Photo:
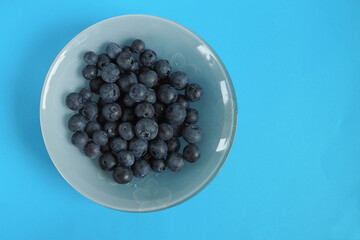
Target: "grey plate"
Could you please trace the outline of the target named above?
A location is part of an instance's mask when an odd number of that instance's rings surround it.
[[[107,207],[119,210],[133,212],[149,212],[168,208],[184,202],[198,193],[208,185],[215,177],[227,159],[235,138],[237,119],[237,108],[236,97],[230,77],[223,63],[214,51],[206,42],[193,32],[180,24],[163,18],[146,15],[126,15],[105,20],[94,25],[83,31],[67,44],[54,61],[48,73],[43,88],[40,107],[40,117],[43,136],[48,152],[57,169],[70,185],[82,194],[95,202]],[[168,170],[160,174],[153,174],[143,179],[135,179],[129,185],[118,185],[112,180],[111,173],[101,171],[98,166],[97,160],[92,160],[86,157],[83,152],[71,144],[71,133],[67,128],[67,122],[73,112],[68,109],[64,102],[66,95],[88,85],[88,81],[82,77],[81,70],[85,65],[82,58],[84,52],[91,50],[100,53],[105,51],[105,46],[112,41],[122,44],[130,44],[132,40],[138,38],[143,39],[148,47],[156,51],[160,59],[167,59],[171,62],[174,71],[179,70],[184,71],[190,76],[191,82],[196,82],[202,85],[204,90],[204,95],[201,101],[191,105],[199,111],[200,119],[198,124],[203,130],[203,141],[199,143],[203,156],[194,164],[187,163],[184,169],[180,172],[172,172]]]

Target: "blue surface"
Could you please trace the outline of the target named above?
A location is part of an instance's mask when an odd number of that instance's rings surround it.
[[[317,239],[360,239],[360,26],[360,1],[309,0],[297,1],[280,0],[192,1],[186,0],[167,3],[160,1],[85,1],[0,1],[1,91],[0,97],[1,111],[0,126],[1,160],[0,239],[166,239],[221,239]],[[236,141],[228,161],[216,179],[201,193],[189,201],[169,210],[147,214],[133,214],[114,211],[95,204],[78,193],[67,184],[56,170],[47,154],[41,135],[39,119],[39,104],[42,85],[49,67],[59,51],[81,30],[103,19],[129,13],[142,13],[156,15],[174,20],[190,28],[201,36],[215,49],[226,65],[235,85],[239,104],[239,121]]]

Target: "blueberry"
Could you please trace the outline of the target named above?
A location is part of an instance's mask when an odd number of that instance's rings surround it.
[[[82,108],[84,104],[84,100],[82,96],[78,93],[71,93],[67,95],[66,100],[66,104],[69,109],[76,111]]]
[[[100,146],[100,151],[103,153],[109,152],[113,151],[111,150],[109,142],[103,146]]]
[[[135,105],[135,101],[131,99],[128,93],[126,93],[123,98],[123,102],[124,106],[129,107],[131,107]]]
[[[126,184],[131,182],[133,177],[133,173],[132,173],[131,169],[120,167],[119,166],[115,168],[113,172],[113,177],[114,181],[120,184]]]
[[[101,69],[106,65],[106,64],[111,63],[111,59],[108,55],[104,53],[105,54],[100,54],[98,57],[97,67]]]
[[[127,52],[132,53],[132,50],[130,46],[125,46],[123,47],[122,48],[122,52]]]
[[[106,133],[108,137],[108,138],[112,138],[118,136],[118,130],[117,132],[118,126],[117,122],[113,122],[109,121],[111,122],[106,122],[104,125],[103,129]]]
[[[137,83],[139,84],[133,84],[130,88],[129,92],[129,96],[132,100],[136,102],[140,102],[145,100],[147,96],[147,89],[145,85],[141,84]]]
[[[84,105],[82,109],[80,110],[80,114],[84,116],[86,120],[95,120],[98,115],[99,111],[98,105],[95,102],[87,101]]]
[[[84,101],[88,101],[91,100],[93,94],[89,88],[82,88],[79,93],[82,97]]]
[[[172,152],[170,153],[169,153],[165,161],[166,166],[172,171],[179,171],[184,167],[185,163],[183,158],[181,154],[173,152]]]
[[[155,63],[154,68],[160,79],[163,79],[168,77],[172,69],[170,64],[169,61],[165,60],[160,60]]]
[[[190,109],[185,110],[187,111],[186,119],[185,117],[185,122],[189,124],[193,124],[197,122],[199,118],[199,115],[197,110],[189,108]]]
[[[132,51],[136,53],[140,53],[144,51],[145,49],[145,45],[144,41],[141,40],[141,39],[137,39],[133,41],[131,45],[131,47]]]
[[[186,109],[189,108],[190,103],[186,98],[184,95],[180,94],[179,94],[177,99],[177,103],[179,103],[182,107]]]
[[[106,132],[101,130],[98,130],[93,133],[92,139],[94,143],[100,146],[104,146],[108,141],[108,137]]]
[[[168,152],[178,152],[180,148],[180,142],[178,138],[176,137],[172,137],[171,139],[166,141],[168,148]]]
[[[161,172],[165,170],[166,168],[166,166],[164,162],[164,159],[151,159],[150,162],[151,169],[156,172]]]
[[[124,123],[120,123],[118,129],[119,135],[124,139],[128,141],[129,141],[134,138],[135,134],[135,132],[133,124],[129,122],[122,122]]]
[[[164,104],[159,102],[157,102],[152,106],[154,106],[155,114],[156,119],[161,120],[165,118],[165,115],[166,109]]]
[[[121,117],[122,111],[121,107],[116,103],[112,103],[105,105],[102,109],[102,114],[108,122],[109,121],[116,121]]]
[[[120,73],[120,68],[119,70],[118,66],[113,63],[107,63],[102,69],[102,77],[105,82],[109,83],[113,83],[117,81],[119,77]]]
[[[201,155],[200,150],[198,146],[194,144],[188,144],[183,150],[183,158],[189,162],[193,162],[192,163],[196,161],[200,158]]]
[[[138,72],[140,67],[140,65],[138,61],[136,60],[134,60],[132,64],[130,69],[129,70],[129,71],[134,72]]]
[[[73,144],[77,147],[82,148],[84,148],[87,143],[89,139],[88,135],[84,132],[82,131],[78,131],[76,132],[72,135],[72,136],[71,140]]]
[[[117,162],[115,156],[110,152],[106,152],[102,154],[99,159],[99,165],[102,170],[107,171],[111,171],[116,166]]]
[[[141,83],[145,85],[146,87],[151,88],[157,84],[158,80],[158,76],[156,72],[152,70],[147,70],[149,71],[143,71],[139,73],[138,79],[139,83]]]
[[[119,152],[127,149],[127,141],[120,137],[115,137],[110,140],[110,148],[111,148],[113,152],[117,153]]]
[[[124,108],[126,109],[123,109],[122,115],[120,119],[122,123],[123,122],[131,122],[135,120],[135,115],[133,109],[129,108]]]
[[[157,59],[157,55],[156,54],[153,50],[147,49],[146,49],[141,53],[139,58],[141,63],[146,66],[151,66],[155,63]]]
[[[117,65],[122,69],[125,70],[130,70],[133,63],[135,61],[131,52],[125,51],[124,51],[120,53],[116,60]]]
[[[88,65],[84,67],[82,71],[82,74],[85,79],[90,80],[94,79],[97,76],[98,72],[97,68],[96,67],[91,65]]]
[[[200,128],[197,125],[191,124],[183,128],[182,133],[182,135],[185,141],[186,141],[189,143],[194,143],[199,142],[202,138],[202,132]]]
[[[148,162],[149,161],[141,160],[136,160],[132,166],[132,170],[135,177],[139,178],[143,178],[148,175],[151,172],[151,168]]]
[[[118,161],[120,165],[125,167],[129,167],[133,165],[135,161],[135,158],[132,152],[131,151],[123,150],[125,151],[120,151],[118,155]]]
[[[104,83],[103,79],[99,76],[97,76],[97,77],[91,80],[89,84],[91,91],[96,94],[99,94],[100,90],[101,87]]]
[[[186,73],[179,71],[172,73],[170,77],[169,82],[175,89],[180,90],[184,89],[187,85],[189,81],[189,79]]]
[[[203,91],[200,85],[195,83],[196,84],[190,84],[186,87],[185,94],[186,98],[191,101],[193,102],[197,101],[202,97],[203,93]]]
[[[140,103],[136,106],[134,111],[135,115],[139,118],[151,118],[155,115],[155,111],[153,105],[147,102],[143,102],[141,103]]]
[[[179,125],[184,122],[184,121],[186,117],[186,109],[181,106],[181,105],[177,103],[173,103],[167,107],[165,117],[166,115],[166,120],[172,125]]]
[[[149,143],[148,150],[153,158],[160,159],[165,157],[168,151],[168,149],[167,145],[164,141],[159,139],[155,139]]]
[[[106,48],[106,52],[108,56],[112,59],[116,59],[122,50],[121,49],[119,45],[113,42],[111,43],[109,43]]]
[[[135,158],[138,158],[146,154],[148,146],[148,142],[138,138],[134,138],[129,142],[128,149],[133,152]]]
[[[85,147],[84,150],[85,155],[88,156],[88,157],[93,159],[99,156],[100,154],[100,146],[99,146],[93,142],[88,142]]]
[[[131,84],[132,85],[138,83],[137,76],[132,72],[125,72],[121,74],[117,82],[118,86],[120,87],[121,91],[125,92],[129,92]]]
[[[86,134],[90,137],[92,137],[93,133],[98,130],[101,130],[101,125],[98,123],[94,121],[91,121],[87,123],[85,128],[84,130]]]
[[[173,129],[171,125],[165,123],[161,123],[160,125],[159,123],[158,137],[162,140],[166,141],[172,138],[173,136]]]
[[[181,137],[182,135],[182,130],[185,126],[185,124],[182,124],[178,125],[171,125],[173,129],[173,136],[177,137]]]
[[[95,52],[89,51],[85,53],[83,57],[85,62],[89,65],[91,65],[96,66],[98,59],[98,58],[97,54],[93,53]]]
[[[100,91],[100,96],[105,102],[110,103],[111,103],[117,100],[120,96],[120,91],[119,87],[116,84],[112,83],[105,83],[101,86]]]
[[[87,122],[84,116],[83,116],[79,114],[74,114],[68,121],[68,128],[72,131],[74,132],[79,131],[83,131],[85,127]]]
[[[157,99],[161,102],[165,104],[169,104],[177,101],[178,94],[177,93],[176,89],[167,84],[164,84],[160,86],[157,92]]]
[[[154,90],[150,88],[147,90],[147,96],[145,100],[145,101],[150,103],[153,104],[155,103],[157,99],[156,98],[156,94]]]
[[[136,123],[135,128],[135,133],[137,137],[143,140],[152,140],[157,136],[158,132],[158,124],[152,119],[147,118],[143,118]]]

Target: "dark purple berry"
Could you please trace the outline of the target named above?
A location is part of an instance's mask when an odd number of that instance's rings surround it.
[[[133,41],[131,45],[131,48],[133,52],[138,53],[142,53],[145,49],[145,45],[144,41],[141,40],[141,39],[137,39]]]
[[[120,96],[120,90],[118,86],[116,84],[112,83],[106,83],[102,85],[100,89],[100,97],[107,103],[111,103],[116,101]]]
[[[115,168],[113,172],[113,177],[114,181],[120,184],[125,184],[130,183],[133,177],[133,173],[132,173],[131,169],[127,168],[124,168],[119,166]]]
[[[122,50],[121,49],[119,45],[113,42],[111,43],[109,43],[106,48],[106,52],[108,56],[112,59],[116,59]]]
[[[120,87],[121,91],[125,92],[129,92],[131,84],[132,85],[138,83],[137,76],[132,72],[125,72],[121,74],[117,82],[118,86]]]
[[[170,75],[169,82],[175,89],[180,90],[184,89],[187,85],[189,81],[189,79],[186,73],[178,71]]]
[[[93,159],[99,156],[101,152],[100,151],[100,146],[99,146],[93,142],[88,142],[85,147],[84,150],[86,156],[88,156],[88,157]]]
[[[122,111],[121,106],[116,103],[112,103],[105,105],[102,109],[102,114],[108,122],[109,121],[116,121],[121,117]]]
[[[94,79],[97,75],[98,71],[96,67],[91,65],[88,65],[84,67],[82,71],[82,74],[85,79],[90,80]]]
[[[192,163],[196,161],[200,158],[201,155],[200,150],[198,146],[194,144],[188,144],[183,150],[183,158],[187,161]]]
[[[89,84],[91,91],[96,94],[99,94],[101,86],[105,83],[101,77],[99,76],[97,76],[97,77],[91,80]]]
[[[202,137],[202,132],[200,128],[197,125],[191,124],[183,128],[182,133],[182,135],[185,141],[186,141],[189,143],[195,143],[201,141]]]
[[[186,109],[181,106],[181,105],[177,103],[173,103],[167,107],[165,117],[166,115],[166,120],[172,125],[179,125],[184,122],[184,121],[186,117]]]
[[[85,53],[83,57],[85,62],[89,65],[91,65],[96,66],[98,59],[98,58],[97,54],[93,53],[95,52],[89,51]]]
[[[170,64],[169,61],[165,60],[160,60],[155,63],[154,68],[157,74],[160,79],[163,79],[168,77],[172,69]]]
[[[82,97],[84,101],[88,101],[91,100],[93,94],[89,88],[82,88],[79,93]]]
[[[117,132],[118,126],[117,122],[113,122],[109,121],[111,122],[106,122],[104,125],[103,129],[106,133],[109,138],[112,138],[118,136],[118,130]]]
[[[143,156],[147,153],[148,143],[147,141],[137,138],[133,138],[129,143],[128,148],[131,152],[132,151],[135,157],[135,158],[139,158]]]
[[[151,172],[151,168],[148,162],[144,160],[136,160],[132,166],[132,169],[134,176],[138,178],[142,178],[146,176]]]
[[[72,143],[77,147],[82,148],[84,148],[87,143],[89,139],[88,135],[84,132],[82,131],[78,131],[74,133],[71,139]]]
[[[83,107],[84,103],[84,100],[81,94],[77,93],[71,93],[67,95],[66,100],[66,104],[68,108],[75,111],[79,110]]]
[[[185,122],[189,124],[193,124],[197,122],[199,118],[199,115],[197,110],[189,108],[188,110],[187,108],[187,114],[185,120]]]
[[[146,66],[151,66],[157,61],[157,57],[156,53],[152,50],[148,49],[146,49],[141,53],[139,58],[141,63]]]
[[[120,137],[115,137],[110,140],[110,147],[114,153],[118,153],[119,152],[127,149],[127,141]]]
[[[68,124],[68,128],[72,131],[74,132],[79,131],[83,131],[85,128],[87,122],[84,116],[83,116],[79,114],[75,114],[69,119]]]
[[[120,151],[118,155],[118,161],[120,165],[126,167],[130,167],[134,164],[135,160],[134,154],[130,151],[124,150],[125,151]]]
[[[99,130],[98,130],[93,133],[92,139],[94,143],[100,146],[102,146],[106,145],[108,141],[108,137],[105,131]]]
[[[97,67],[101,69],[106,65],[106,64],[111,63],[111,59],[108,55],[104,53],[105,54],[100,54],[98,57]]]
[[[138,138],[148,141],[148,140],[152,140],[157,136],[158,132],[158,124],[152,119],[147,118],[143,118],[138,121],[135,126],[135,133]]]
[[[193,102],[197,101],[202,97],[203,93],[203,91],[200,85],[198,84],[190,84],[186,87],[185,94],[186,98],[191,101]]]
[[[180,142],[178,138],[176,137],[172,137],[170,140],[166,141],[168,148],[168,152],[178,152],[180,148]]]
[[[166,166],[164,162],[164,159],[151,159],[150,161],[150,165],[153,171],[157,172],[161,172],[165,170],[166,168]]]
[[[106,152],[102,154],[99,159],[99,165],[102,170],[107,171],[111,171],[116,166],[117,162],[115,156],[110,152]]]
[[[179,171],[184,167],[185,163],[183,158],[181,154],[173,152],[171,153],[169,153],[165,161],[166,166],[172,171]]]

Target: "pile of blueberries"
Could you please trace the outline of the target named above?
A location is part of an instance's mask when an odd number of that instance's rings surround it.
[[[199,118],[198,111],[189,107],[190,102],[198,101],[203,93],[201,86],[195,83],[189,84],[189,79],[186,73],[179,71],[171,73],[172,68],[168,60],[157,60],[157,54],[152,50],[146,49],[145,44],[142,40],[138,39],[132,42],[131,46],[120,47],[117,43],[110,43],[106,48],[106,53],[98,55],[91,51],[84,53],[84,59],[87,64],[82,71],[83,77],[90,81],[89,88],[82,88],[79,93],[70,93],[66,98],[66,104],[70,110],[79,111],[68,120],[68,128],[74,133],[71,140],[75,146],[84,149],[86,156],[93,159],[99,157],[100,168],[105,171],[113,171],[113,179],[120,184],[130,183],[133,177],[143,178],[152,171],[161,172],[167,168],[173,171],[179,171],[185,166],[185,161],[194,162],[200,158],[200,150],[196,143],[202,139],[202,130],[195,124]],[[181,136],[189,144],[184,147],[182,154],[179,153]],[[100,95],[97,101],[92,100],[93,94]],[[185,90],[183,95],[177,92]]]

